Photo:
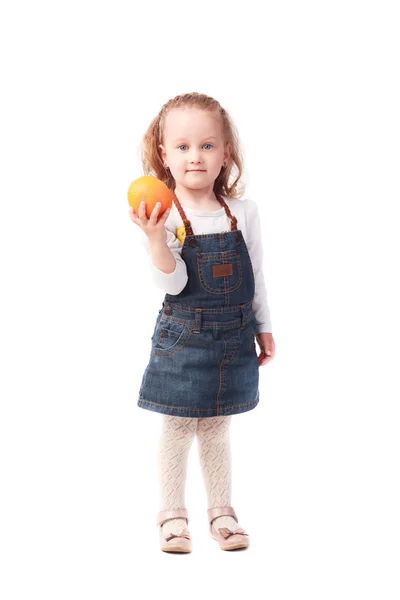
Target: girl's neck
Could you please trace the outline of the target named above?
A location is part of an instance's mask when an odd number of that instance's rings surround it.
[[[177,186],[175,190],[175,193],[178,199],[181,204],[194,209],[204,211],[216,210],[221,207],[221,206],[213,190],[199,190],[184,188]]]

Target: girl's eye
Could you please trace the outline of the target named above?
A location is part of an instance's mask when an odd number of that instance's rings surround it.
[[[184,148],[187,148],[187,145],[185,144],[180,145],[178,148],[180,149]],[[212,148],[212,144],[207,143],[202,146],[210,146],[208,147]]]

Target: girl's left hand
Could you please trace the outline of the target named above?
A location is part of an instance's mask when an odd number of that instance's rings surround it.
[[[261,351],[258,357],[258,362],[259,366],[263,366],[273,359],[275,354],[275,344],[272,333],[263,332],[256,335],[256,339]]]

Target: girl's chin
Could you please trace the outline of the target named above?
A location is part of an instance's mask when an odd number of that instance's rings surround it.
[[[203,189],[209,187],[213,187],[213,182],[208,182],[204,180],[200,180],[200,177],[197,181],[195,177],[190,179],[191,180],[187,179],[184,181],[176,181],[176,186],[179,190],[179,187],[191,189],[196,189],[198,190]]]

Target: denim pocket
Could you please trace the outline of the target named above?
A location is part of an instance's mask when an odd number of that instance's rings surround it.
[[[191,333],[190,328],[186,325],[169,321],[165,321],[161,320],[155,332],[153,340],[153,351],[154,353],[167,355],[174,354],[183,348]]]
[[[254,336],[254,338],[257,334],[257,329],[256,320],[254,316],[253,316],[250,322],[250,327],[252,332]]]
[[[199,279],[202,287],[207,291],[214,294],[224,294],[233,292],[242,284],[242,267],[240,255],[238,249],[233,251],[228,251],[205,253],[197,253],[197,263]]]

